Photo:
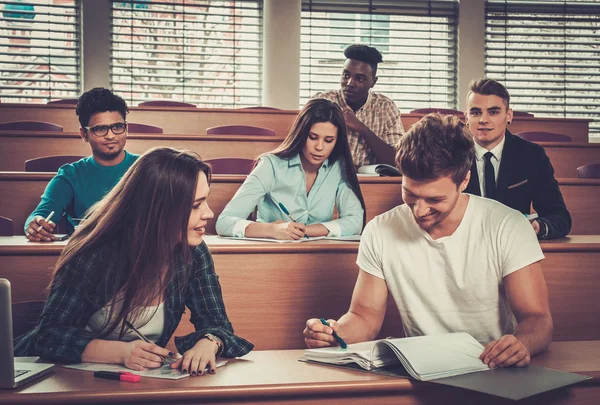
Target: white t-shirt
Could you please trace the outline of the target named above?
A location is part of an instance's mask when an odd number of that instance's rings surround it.
[[[138,318],[138,324],[133,324],[139,332],[149,340],[156,343],[162,335],[165,323],[165,306],[163,301],[157,306],[150,306],[144,308]],[[86,331],[101,332],[109,316],[110,306],[105,306],[94,313],[88,321]],[[120,340],[127,342],[140,339],[135,333],[127,328],[125,328],[125,332],[123,336]],[[118,327],[107,336],[102,338],[106,340],[119,340],[119,334],[121,329]]]
[[[406,336],[414,336],[463,331],[469,333],[483,344],[513,332],[516,322],[508,303],[503,287],[503,278],[512,273],[544,258],[533,228],[522,214],[496,201],[469,194],[469,201],[463,220],[452,235],[435,240],[417,224],[409,207],[405,204],[376,217],[366,225],[361,238],[357,263],[362,270],[384,280],[399,309]]]

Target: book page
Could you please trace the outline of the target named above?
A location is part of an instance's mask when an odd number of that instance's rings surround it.
[[[484,350],[483,346],[467,333],[450,333],[406,338],[392,339],[385,342],[398,356],[411,375],[415,378],[425,381],[433,379],[479,371],[489,370],[489,367],[480,360],[479,356]]]

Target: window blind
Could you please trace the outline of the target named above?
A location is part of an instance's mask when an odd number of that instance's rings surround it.
[[[241,107],[261,104],[262,0],[205,1],[142,1],[112,1],[111,68],[111,87],[133,105],[150,100],[169,100],[193,103],[200,107]]]
[[[590,137],[600,137],[600,34],[600,0],[571,1],[557,0],[531,1],[517,0],[487,0],[486,7],[485,67],[487,76],[501,81],[511,93],[511,103],[514,109],[533,113],[537,116],[549,116],[571,118],[591,118],[595,120],[590,126]]]
[[[50,0],[4,1],[0,0],[0,101],[16,103],[42,103],[52,100],[67,98],[78,98],[80,91],[80,18],[78,2],[74,0]]]
[[[317,92],[339,88],[344,59],[343,51],[348,45],[358,43],[376,47],[383,54],[383,63],[379,64],[377,74],[379,78],[374,90],[393,99],[401,111],[407,112],[413,109],[426,107],[457,108],[457,92],[456,88],[458,1],[336,0],[302,0],[301,46],[301,75],[300,106]]]

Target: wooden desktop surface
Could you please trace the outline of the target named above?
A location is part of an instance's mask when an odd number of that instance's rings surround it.
[[[188,149],[198,152],[203,159],[223,157],[237,157],[255,159],[261,154],[273,150],[281,143],[283,137],[228,135],[206,135],[199,132],[193,135],[155,134],[128,134],[126,149],[131,152],[141,154],[154,146],[168,146],[183,149]],[[0,131],[0,137],[3,147],[0,156],[0,171],[19,171],[24,169],[24,161],[42,156],[57,155],[74,155],[89,156],[89,145],[82,141],[78,133],[70,132]],[[587,164],[600,162],[600,143],[566,142],[537,142],[544,147],[553,165],[556,177],[575,178],[577,167]]]
[[[282,139],[265,136],[219,135],[173,135],[151,134],[128,134],[126,148],[131,153],[141,154],[154,147],[170,147],[195,151],[204,159],[231,157],[254,159],[263,153],[274,149],[281,143]],[[0,140],[2,144],[2,151],[0,155],[0,171],[22,171],[26,160],[44,156],[59,155],[71,155],[90,156],[90,146],[80,138],[79,133],[67,132],[34,133],[30,131],[0,131]]]
[[[296,244],[283,244],[224,239],[214,236],[206,236],[206,241],[212,253],[216,270],[219,275],[228,315],[237,333],[254,343],[259,350],[283,349],[297,349],[303,347],[302,329],[307,319],[317,317],[338,318],[347,311],[358,272],[355,262],[359,243],[321,240]],[[600,324],[597,320],[600,312],[600,236],[577,235],[541,244],[545,257],[542,265],[549,291],[550,302],[554,323],[554,340],[600,340]],[[0,277],[10,279],[13,302],[44,299],[44,291],[50,281],[52,268],[66,242],[42,243],[30,243],[22,236],[0,237]],[[403,332],[397,308],[390,297],[386,318],[380,336],[402,336]],[[180,336],[194,331],[187,313],[175,334]]]
[[[303,350],[282,351],[254,351],[242,358],[229,360],[227,365],[218,369],[216,374],[182,379],[176,381],[145,378],[139,383],[126,383],[95,378],[91,372],[71,370],[59,367],[50,375],[16,390],[0,390],[0,404],[22,405],[53,404],[185,404],[209,403],[230,404],[360,404],[371,403],[379,405],[396,404],[486,404],[495,405],[516,403],[496,397],[432,383],[423,383],[407,379],[321,365],[298,362]],[[532,364],[592,376],[591,380],[538,395],[522,400],[518,404],[591,404],[600,397],[600,341],[584,342],[553,342],[546,353],[532,359]]]
[[[13,219],[13,231],[17,234],[21,234],[26,219],[38,204],[47,184],[55,173],[15,172],[0,172],[0,195],[13,197],[0,199],[0,215]],[[573,219],[572,234],[600,234],[600,179],[571,179],[559,178],[558,180],[564,199]],[[359,177],[359,181],[367,209],[367,221],[375,216],[387,211],[402,203],[401,177]],[[214,175],[211,187],[211,192],[208,202],[216,217],[220,214],[245,179],[245,176],[233,175]],[[215,220],[208,225],[208,233],[215,233]]]
[[[130,107],[127,119],[130,122],[153,125],[163,128],[164,133],[177,134],[196,134],[200,132],[205,132],[206,128],[223,125],[249,125],[269,128],[275,130],[278,137],[285,137],[297,114],[298,110],[254,110],[217,108],[213,109],[181,107]],[[34,120],[52,122],[60,125],[68,132],[76,132],[80,128],[73,106],[61,105],[21,104],[4,103],[0,105],[0,122],[9,121]],[[510,128],[511,132],[516,133],[528,131],[543,131],[559,133],[570,136],[574,142],[588,142],[589,123],[591,119],[578,119],[547,117],[520,117],[514,117]],[[416,122],[422,118],[423,114],[411,114],[403,113],[401,118],[406,131]]]

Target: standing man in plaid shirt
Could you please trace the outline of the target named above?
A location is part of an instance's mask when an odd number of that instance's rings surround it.
[[[363,45],[350,45],[344,52],[346,58],[341,78],[341,89],[317,93],[313,98],[326,98],[338,104],[343,110],[348,132],[348,140],[355,167],[372,164],[383,163],[395,165],[395,146],[399,141],[404,132],[399,110],[391,99],[381,94],[371,91],[378,79],[376,75],[378,63],[382,62],[382,56],[376,48]]]

